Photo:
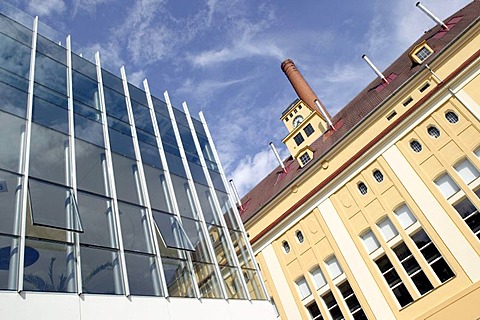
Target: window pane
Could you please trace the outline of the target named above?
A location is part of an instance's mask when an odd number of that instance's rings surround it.
[[[67,81],[66,77],[67,73],[67,69],[65,65],[54,60],[38,52],[36,53],[35,72],[35,82],[58,92],[64,95],[67,95]]]
[[[17,264],[15,259],[18,259],[18,253],[19,239],[17,238],[5,236],[0,235],[0,290],[16,290],[17,271],[15,267]],[[38,259],[38,255],[36,251],[29,247],[25,248],[25,266],[29,265],[33,263]]]
[[[413,278],[412,279],[417,288],[422,295],[434,289],[432,285],[423,271],[421,271],[411,277]]]
[[[122,94],[107,87],[104,87],[104,95],[105,101],[106,111],[108,115],[116,118],[125,122],[129,122],[126,107],[125,96]]]
[[[111,204],[112,200],[78,191],[78,203],[79,209],[82,214],[82,225],[84,226],[85,232],[80,235],[80,242],[86,244],[108,247],[116,248],[118,247],[114,221],[114,216]]]
[[[180,215],[191,218],[197,218],[197,215],[189,185],[187,179],[180,177],[176,175],[172,174],[171,177],[173,184],[176,199]]]
[[[223,266],[220,270],[221,273],[225,282],[227,291],[227,295],[229,299],[245,299],[245,294],[239,278],[238,272],[236,268]]]
[[[107,171],[105,153],[104,149],[78,139],[76,139],[75,142],[77,181],[78,188],[84,190],[107,196],[110,195],[106,185]]]
[[[195,250],[192,256],[193,261],[208,262],[212,262],[212,259],[207,249],[207,243],[202,230],[199,222],[197,221],[185,218],[182,218],[183,227],[185,231]]]
[[[4,147],[0,148],[0,167],[11,171],[18,172],[20,171],[19,165],[20,157],[20,151],[22,143],[23,135],[25,128],[25,120],[0,111],[0,146],[10,146],[7,148]]]
[[[186,177],[185,168],[184,170],[183,162],[181,157],[171,153],[168,149],[168,145],[164,145],[166,158],[169,170],[172,173],[179,176]]]
[[[326,281],[322,272],[320,268],[316,267],[311,273],[315,283],[316,287],[316,289],[322,288],[325,284],[326,286]]]
[[[387,218],[378,223],[378,227],[379,227],[386,241],[388,241],[397,235],[398,235],[398,232],[389,218]]]
[[[240,225],[239,225],[235,216],[235,210],[232,206],[227,193],[219,191],[220,190],[215,190],[217,195],[226,224],[229,229],[241,230],[240,229]]]
[[[160,158],[159,153],[159,151],[156,145],[152,145],[139,140],[139,146],[141,154],[142,162],[149,165],[159,168],[163,168]]]
[[[0,171],[0,233],[13,234],[19,235],[18,226],[15,226],[16,217],[19,217],[20,203],[22,181],[21,177],[4,171]]]
[[[417,221],[415,217],[408,207],[406,205],[402,205],[401,207],[394,211],[399,220],[401,225],[405,229]]]
[[[227,244],[225,234],[223,229],[224,228],[212,225],[207,225],[211,242],[213,244],[214,250],[217,260],[220,265],[228,265],[232,266],[235,265],[232,258],[230,249]],[[245,265],[245,261],[242,261],[241,256],[240,261],[244,262]]]
[[[68,111],[44,100],[34,97],[33,104],[33,108],[32,121],[36,123],[40,124],[46,127],[68,134]]]
[[[98,121],[94,121],[86,117],[82,116],[78,114],[74,114],[74,120],[75,128],[74,126],[75,133],[75,137],[79,138],[103,148],[104,146],[104,141],[102,124]]]
[[[29,193],[32,219],[34,225],[38,225],[72,231],[83,232],[83,228],[80,219],[77,204],[74,198],[73,191],[69,188],[59,186],[30,179],[29,182]]]
[[[182,226],[178,220],[174,215],[154,210],[152,210],[154,220],[164,242],[167,247],[191,251],[195,250],[191,241]]]
[[[166,284],[168,288],[169,295],[175,297],[195,297],[195,294],[193,284],[192,274],[188,267],[187,262],[183,260],[164,258],[162,258],[162,263],[165,276]]]
[[[67,292],[76,292],[75,286],[74,249],[72,245],[60,243],[43,241],[30,239],[26,239],[25,244],[24,286],[24,290],[29,291]]]
[[[147,107],[140,104],[133,100],[131,100],[131,101],[133,112],[135,122],[135,126],[153,135],[155,135],[155,133],[153,127],[149,109]]]
[[[367,249],[368,253],[370,253],[376,250],[376,249],[380,247],[378,241],[372,231],[367,231],[362,237],[362,238]]]
[[[137,204],[143,204],[143,200],[138,198],[141,197],[141,191],[138,168],[136,161],[126,157],[113,153],[112,152],[112,157],[115,181],[116,190],[118,199],[130,202]]]
[[[145,208],[130,205],[120,202],[118,204],[120,217],[122,236],[125,250],[140,251],[138,252],[152,253],[152,250],[150,234],[150,229],[148,223],[147,213]]]
[[[405,285],[402,282],[402,284],[398,286],[393,289],[393,292],[399,303],[401,307],[403,307],[412,302],[413,300]]]
[[[215,224],[220,225],[220,222],[218,218],[218,214],[215,208],[210,190],[207,186],[195,182],[195,186],[200,203],[203,215],[206,222],[210,224]]]
[[[332,278],[333,279],[337,277],[343,273],[343,271],[338,262],[336,258],[337,257],[333,257],[326,261],[326,263],[327,265],[331,276]]]
[[[10,85],[0,82],[0,109],[5,111],[19,116],[25,119],[26,115],[27,92],[17,89]],[[7,72],[0,69],[0,81],[5,79],[2,75]]]
[[[169,201],[167,198],[168,194],[169,194],[164,171],[144,164],[144,170],[146,181],[147,187],[149,194],[150,203],[152,208],[167,212],[174,212]]]
[[[215,273],[213,264],[200,263],[196,262],[194,265],[194,271],[196,276],[202,298],[222,298],[218,279]]]
[[[24,78],[28,79],[29,75],[30,61],[31,49],[28,47],[20,43],[1,33],[0,34],[0,64],[3,68]]]
[[[78,72],[73,70],[72,74],[73,92],[73,98],[78,101],[82,102],[82,103],[98,110],[100,109],[98,91],[98,85],[97,81],[93,80]]]
[[[120,267],[118,263],[119,259],[117,251],[94,248],[85,246],[81,246],[82,280],[83,293],[114,294],[124,294]]]
[[[438,277],[442,283],[446,281],[455,276],[455,275],[444,259],[443,258],[438,260],[431,264],[431,266],[435,273]]]
[[[48,129],[42,126],[32,123],[31,147],[30,162],[30,174],[35,177],[40,178],[62,184],[66,184],[66,157],[68,145],[68,136],[53,130]],[[44,151],[48,149],[48,153]]]
[[[467,159],[465,159],[457,165],[456,164],[455,169],[466,184],[468,184],[477,178],[480,174],[476,167]]]
[[[444,174],[439,178],[435,181],[436,184],[447,199],[451,197],[453,195],[460,190],[459,188],[448,174]]]
[[[160,296],[160,285],[158,277],[157,268],[154,257],[147,255],[125,252],[126,265],[130,292],[132,295],[155,296]]]
[[[248,251],[246,241],[244,236],[242,232],[238,231],[230,230],[229,232],[234,248],[234,252],[236,252],[238,259],[240,263],[241,267],[245,267],[247,268],[254,269],[255,267],[254,263]]]
[[[266,300],[265,292],[264,291],[261,285],[261,283],[260,279],[256,270],[252,269],[248,269],[242,268],[242,270],[245,280],[247,284],[247,288],[250,294],[250,297],[254,300]]]

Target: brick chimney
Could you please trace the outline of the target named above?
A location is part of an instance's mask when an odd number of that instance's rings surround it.
[[[291,59],[287,59],[281,63],[281,68],[283,72],[284,72],[298,96],[298,97],[314,110],[318,111],[323,118],[325,114],[326,117],[331,119],[329,114],[316,95],[306,81]],[[319,106],[315,102],[316,99],[323,110],[319,110]]]

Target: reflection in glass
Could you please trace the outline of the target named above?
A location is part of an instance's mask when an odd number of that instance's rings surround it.
[[[139,146],[143,163],[146,164],[153,166],[153,167],[162,168],[162,164],[159,156],[159,152],[157,147],[153,145],[139,140]]]
[[[59,93],[51,89],[37,83],[35,83],[34,86],[34,92],[35,96],[49,102],[50,103],[68,110],[68,99],[66,95],[64,94]]]
[[[91,120],[78,114],[74,114],[75,136],[76,137],[94,144],[101,147],[104,147],[103,134],[103,130],[101,122]]]
[[[21,176],[6,172],[0,170],[0,233],[13,234],[18,235],[19,233],[18,225],[19,221],[20,200],[21,194],[22,180]]]
[[[0,64],[3,68],[24,78],[28,79],[29,75],[30,61],[31,49],[28,47],[0,33]]]
[[[27,92],[23,91],[15,88],[10,85],[0,82],[0,105],[0,109],[24,118],[26,117]],[[0,69],[0,81],[2,80],[3,71],[4,70]]]
[[[109,127],[108,131],[110,140],[110,146],[112,151],[130,158],[135,160],[135,153],[133,147],[133,142],[132,138],[130,134],[126,134],[116,130]]]
[[[31,178],[29,181],[30,213],[32,217],[32,221],[34,225],[42,226],[80,232],[84,232],[81,222],[76,201],[74,197],[72,189],[65,187],[48,183],[41,182]]]
[[[114,215],[112,209],[112,200],[80,191],[77,193],[79,210],[82,214],[82,224],[84,227],[85,232],[80,235],[80,241],[82,244],[86,244],[106,247],[117,248],[118,244],[116,232],[114,225]]]
[[[245,299],[245,293],[239,278],[237,269],[233,267],[221,266],[221,273],[224,279],[226,285],[227,293],[229,299]]]
[[[0,148],[0,168],[1,168],[16,172],[20,172],[19,164],[20,158],[20,151],[22,144],[23,135],[25,128],[25,120],[0,111],[0,146],[9,146],[8,148],[4,147]]]
[[[231,237],[234,248],[234,252],[236,252],[240,265],[242,268],[244,267],[252,269],[256,268],[248,251],[246,242],[242,232],[240,231],[230,230],[230,237]]]
[[[180,156],[176,155],[171,152],[169,152],[170,146],[164,144],[165,154],[169,170],[172,174],[183,177],[186,177],[186,175],[182,160]]]
[[[75,139],[75,146],[76,167],[77,175],[77,187],[80,189],[108,196],[109,192],[106,185],[107,173],[105,150],[96,146],[78,139]]]
[[[235,212],[233,207],[231,205],[228,194],[224,192],[218,191],[220,190],[215,190],[218,198],[227,227],[230,229],[240,230],[240,227],[235,216]]]
[[[125,122],[129,122],[126,107],[125,96],[118,92],[107,87],[104,87],[104,93],[106,110],[108,115],[116,118]]]
[[[0,235],[0,290],[15,290],[17,283],[17,269],[18,251],[19,239],[15,237],[12,237]],[[34,260],[28,258],[29,263]],[[28,256],[28,251],[24,253]]]
[[[266,298],[265,294],[261,285],[260,279],[256,270],[252,269],[242,268],[242,272],[251,298],[254,300],[265,300]]]
[[[39,34],[38,33],[36,47],[37,51],[42,53],[51,58],[61,63],[66,65],[66,58],[67,52],[65,48],[52,41],[45,37]]]
[[[9,18],[2,14],[0,14],[0,32],[7,34],[19,41],[27,45],[31,44],[32,31],[25,27],[19,23]]]
[[[165,178],[164,171],[144,164],[144,171],[148,192],[149,192],[150,202],[152,208],[167,212],[173,212],[168,196],[168,190],[167,183]]]
[[[171,177],[180,215],[191,218],[197,218],[197,215],[193,200],[192,194],[189,187],[187,179],[178,176],[171,173]]]
[[[164,271],[165,276],[166,284],[168,288],[169,296],[178,297],[195,297],[195,293],[192,275],[191,271],[189,270],[187,262],[185,260],[175,259],[166,258],[162,257],[162,263]]]
[[[200,292],[202,298],[222,298],[220,287],[217,275],[215,273],[213,264],[200,263],[196,262],[194,265],[194,270]]]
[[[222,227],[211,225],[207,225],[208,230],[210,239],[213,245],[214,250],[218,264],[221,265],[228,265],[232,266],[235,265],[231,256],[231,252],[227,244],[224,231]]]
[[[95,80],[97,79],[96,67],[95,64],[94,64],[72,52],[72,68],[77,71],[78,71],[92,79]]]
[[[149,109],[147,107],[140,104],[133,100],[131,102],[134,116],[135,124],[136,127],[141,129],[153,135],[155,134],[154,130],[153,129],[152,122]]]
[[[217,210],[215,208],[211,193],[210,188],[204,185],[195,182],[195,186],[200,203],[205,222],[212,224],[220,225],[220,221],[219,219]]]
[[[193,261],[208,262],[212,262],[212,259],[207,249],[207,243],[199,222],[195,220],[184,218],[182,218],[182,224],[185,231],[195,250],[192,256]]]
[[[130,292],[132,295],[155,296],[160,296],[161,294],[159,278],[155,260],[153,256],[135,253],[125,252],[126,265]]]
[[[24,273],[24,290],[29,291],[66,292],[75,292],[75,280],[73,246],[69,244],[29,239],[26,239],[25,244]]]
[[[139,177],[138,176],[138,169],[136,161],[120,155],[112,153],[112,157],[115,180],[117,195],[118,199],[126,201],[137,204],[143,204]]]
[[[84,293],[115,294],[123,294],[124,290],[122,282],[121,273],[118,257],[118,252],[113,250],[108,250],[90,247],[82,245],[80,251],[81,255],[82,273],[82,287]]]
[[[38,52],[37,51],[37,55],[35,65],[35,82],[58,92],[64,95],[67,95],[67,82],[66,77],[67,73],[67,69],[65,65],[54,60]]]
[[[48,102],[40,98],[34,97],[33,102],[33,108],[32,121],[36,123],[40,124],[46,127],[68,134],[68,112],[67,110],[56,105]]]
[[[96,80],[93,80],[78,72],[73,70],[72,74],[73,92],[73,96],[75,100],[79,101],[84,104],[96,109],[100,109],[99,105],[98,88],[98,84]]]
[[[161,235],[161,237],[165,245],[169,248],[179,249],[191,251],[195,250],[191,242],[184,229],[179,221],[176,216],[163,212],[152,210],[154,220],[157,227]]]
[[[150,233],[146,209],[144,208],[131,205],[121,202],[118,203],[123,241],[125,250],[140,251],[138,252],[152,253]]]

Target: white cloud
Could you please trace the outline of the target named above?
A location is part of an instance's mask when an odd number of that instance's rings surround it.
[[[66,8],[64,0],[30,0],[27,5],[27,9],[28,11],[40,16],[49,16],[55,14],[60,14],[64,12]]]
[[[107,3],[115,1],[113,0],[74,0],[72,4],[73,9],[72,10],[72,16],[74,17],[80,12],[85,12],[88,14],[92,15],[96,14],[97,7],[102,4],[106,4]]]
[[[227,87],[247,81],[250,81],[254,79],[254,77],[248,76],[243,78],[230,80],[214,80],[210,79],[198,82],[190,78],[186,80],[180,88],[176,90],[176,93],[181,94],[188,93],[198,99],[209,99],[220,90],[226,89]]]

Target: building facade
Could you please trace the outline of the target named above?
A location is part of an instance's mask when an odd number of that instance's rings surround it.
[[[73,52],[70,37],[60,44],[44,34],[45,26],[2,2],[0,19],[0,312],[5,319],[130,319],[147,318],[156,319],[217,319],[274,318],[274,312],[265,295],[265,289],[238,213],[234,205],[205,120],[192,118],[185,103],[182,110],[173,108],[166,92],[164,101],[150,94],[147,80],[141,89],[129,83],[123,66],[119,77],[101,67],[100,53],[92,62]]]
[[[284,112],[281,119],[289,132],[284,140],[292,155],[242,198],[241,215],[260,266],[268,292],[282,319],[479,319],[480,293],[480,179],[480,1],[473,2],[427,32],[333,118],[323,114],[314,94],[304,95],[305,83],[288,76],[294,62],[286,61],[282,66],[299,97]]]

